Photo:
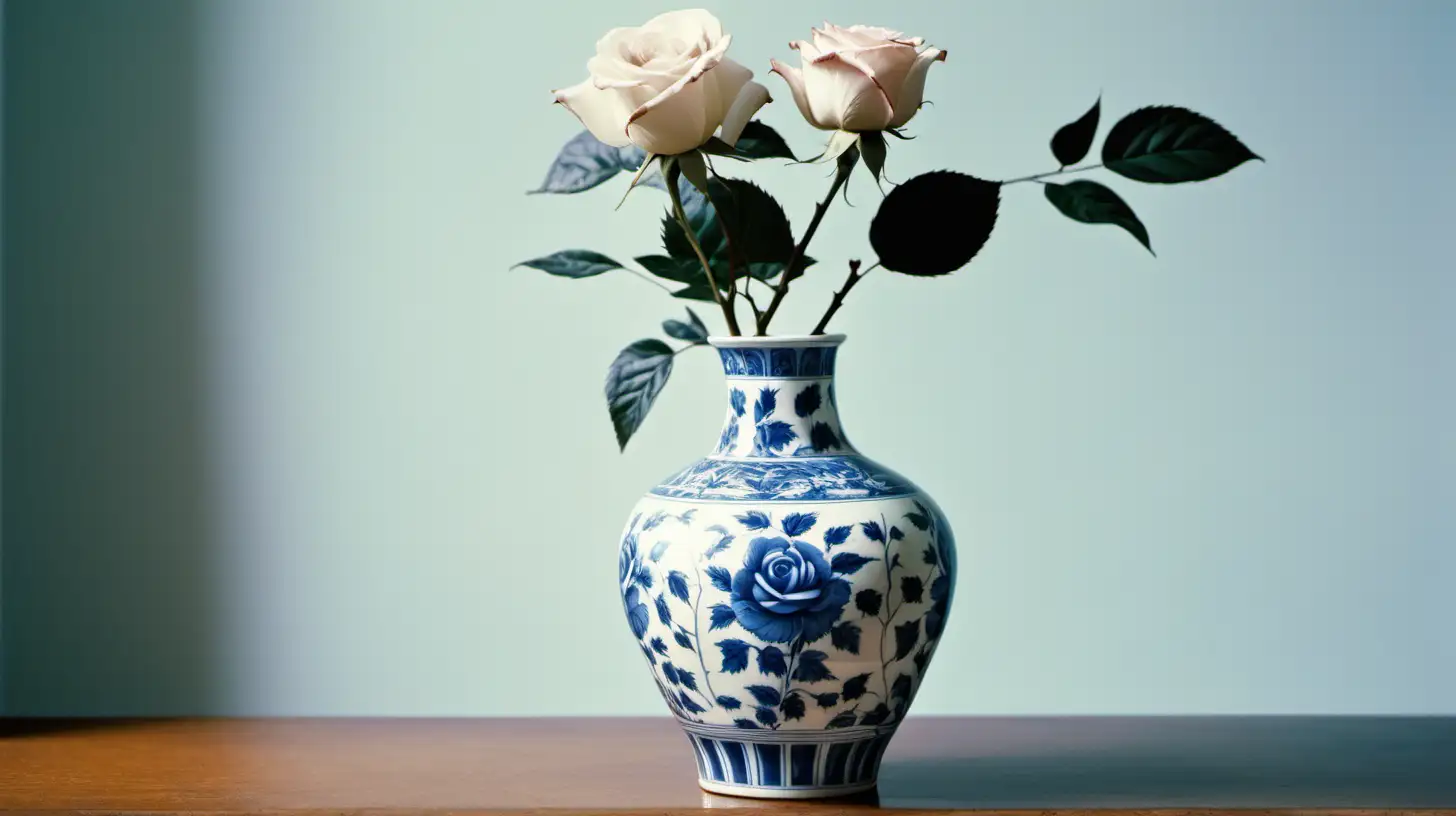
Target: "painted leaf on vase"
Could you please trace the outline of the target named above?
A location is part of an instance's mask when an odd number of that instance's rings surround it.
[[[860,725],[878,725],[884,723],[889,719],[891,712],[888,705],[881,703],[872,710],[863,714],[860,719]]]
[[[689,602],[689,590],[687,577],[684,573],[674,570],[668,573],[667,582],[667,586],[670,593],[684,602]]]
[[[919,603],[923,597],[923,582],[920,577],[912,575],[907,575],[902,577],[901,582],[901,591],[904,601],[908,603]]]
[[[901,674],[894,682],[891,688],[891,695],[892,699],[896,698],[908,700],[911,694],[912,686],[912,677],[908,674]]]
[[[797,537],[803,535],[813,528],[818,518],[818,514],[813,512],[806,513],[791,513],[784,518],[781,524],[782,532],[791,537]]]
[[[667,647],[661,637],[653,637],[650,642],[652,650],[663,656],[667,656],[668,652]]]
[[[879,523],[874,521],[867,521],[860,524],[861,529],[864,534],[869,540],[881,543],[886,543],[885,535],[883,529]]]
[[[749,730],[759,729],[759,725],[752,720],[742,718],[734,719],[734,726],[740,729]]]
[[[842,544],[846,541],[852,530],[852,525],[843,525],[830,528],[825,530],[823,538],[826,547],[831,547]]]
[[[726,639],[715,643],[722,655],[722,666],[721,671],[731,674],[741,672],[747,668],[750,646],[746,642],[736,639]]]
[[[819,420],[812,425],[810,433],[810,443],[814,451],[821,452],[833,450],[842,447],[840,440],[830,425]]]
[[[850,709],[839,713],[828,722],[826,726],[827,729],[837,729],[851,727],[855,725],[856,721],[856,713]]]
[[[831,642],[834,648],[854,654],[859,654],[861,635],[861,629],[857,624],[851,621],[844,621],[831,628]]]
[[[735,613],[730,605],[721,603],[712,605],[710,612],[710,631],[725,628],[736,621]]]
[[[680,629],[674,632],[674,640],[678,645],[691,651],[696,651],[691,635]]]
[[[781,698],[779,689],[769,686],[763,685],[750,685],[745,688],[757,701],[760,705],[767,706],[777,706],[781,702]]]
[[[731,574],[726,568],[719,566],[713,565],[706,568],[706,573],[713,586],[720,591],[727,592],[731,590]]]
[[[735,517],[747,530],[759,530],[766,529],[772,525],[772,521],[768,515],[760,511],[751,511]]]
[[[830,565],[834,572],[843,575],[849,575],[858,572],[864,565],[879,560],[878,558],[862,556],[851,552],[841,552],[834,555]]]
[[[862,673],[848,679],[843,685],[841,690],[844,701],[850,701],[861,698],[867,691],[867,685],[871,675],[870,673]]]
[[[797,438],[797,434],[789,423],[777,420],[760,423],[757,427],[754,443],[754,455],[761,456],[780,451]]]
[[[869,617],[878,617],[883,597],[876,589],[865,589],[855,593],[855,607]]]
[[[766,706],[759,706],[755,708],[755,718],[764,725],[769,726],[775,725],[778,721],[777,714],[773,708]]]
[[[754,405],[754,423],[761,423],[776,411],[776,405],[777,389],[765,387],[760,390]]]
[[[680,684],[687,689],[692,690],[697,690],[696,678],[694,673],[686,669],[679,667],[677,671]]]
[[[811,683],[827,680],[837,679],[825,664],[828,654],[815,650],[807,650],[800,654],[796,663],[792,679],[802,682]]]
[[[671,626],[672,622],[672,616],[665,597],[660,595],[654,597],[654,604],[658,619],[665,625]]]
[[[740,708],[742,704],[739,699],[728,695],[718,695],[715,700],[716,704],[726,710],[736,710]]]
[[[640,601],[640,592],[637,586],[631,586],[624,595],[624,604],[631,629],[635,637],[640,639],[646,634],[650,621],[650,614],[647,606]]]
[[[800,417],[808,417],[818,410],[821,405],[820,386],[817,382],[809,385],[795,397],[795,412]]]
[[[787,672],[787,664],[783,652],[777,647],[770,645],[762,648],[759,652],[757,662],[759,669],[762,673],[781,677]]]
[[[826,693],[816,693],[812,695],[815,700],[817,705],[822,708],[831,708],[838,704],[840,695],[839,692],[830,692]]]
[[[672,685],[678,685],[680,681],[676,666],[670,662],[664,662],[662,667],[664,676]]]
[[[797,693],[790,693],[783,700],[779,709],[785,720],[789,720],[802,719],[806,712],[806,704],[802,697]]]
[[[919,641],[921,620],[917,619],[898,625],[894,628],[895,642],[895,660],[900,660],[910,655]]]
[[[679,691],[679,701],[683,708],[689,712],[695,714],[703,713],[705,709],[691,698],[686,691]]]

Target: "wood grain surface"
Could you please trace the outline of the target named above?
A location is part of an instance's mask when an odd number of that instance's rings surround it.
[[[828,803],[768,803],[708,794],[696,787],[694,763],[676,723],[666,719],[332,719],[108,721],[0,721],[0,810],[34,812],[448,812],[484,812],[550,810],[666,813],[705,808],[772,809],[795,813],[853,812],[896,807],[902,813],[983,810],[1202,813],[1229,809],[1313,813],[1456,808],[1456,719],[1430,718],[911,718],[889,749],[877,793]]]

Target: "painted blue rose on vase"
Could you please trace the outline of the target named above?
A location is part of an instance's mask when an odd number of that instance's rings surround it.
[[[838,619],[850,597],[850,587],[847,581],[834,576],[829,562],[817,548],[804,542],[778,538],[753,538],[743,568],[736,573],[732,583],[731,606],[739,624],[762,639],[771,643],[812,642],[824,636]]]

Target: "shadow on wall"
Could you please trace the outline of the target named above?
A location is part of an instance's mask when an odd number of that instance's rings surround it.
[[[11,0],[5,10],[4,408],[3,632],[4,712],[14,715],[173,714],[206,712],[217,693],[209,642],[213,619],[202,370],[205,351],[200,302],[200,188],[195,5],[187,2],[95,3]]]

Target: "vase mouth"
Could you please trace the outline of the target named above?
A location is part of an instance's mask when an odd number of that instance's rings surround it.
[[[796,348],[837,347],[845,341],[846,334],[822,334],[816,335],[737,336],[710,336],[707,343],[717,348]]]

